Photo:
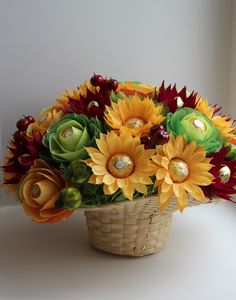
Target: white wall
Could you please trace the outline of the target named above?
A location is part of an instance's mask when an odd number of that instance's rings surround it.
[[[236,118],[236,1],[234,0],[232,3],[231,16],[230,37],[230,41],[229,62],[229,68],[228,87],[228,104],[227,109],[232,115],[232,117]]]
[[[11,133],[15,131],[15,122],[23,114],[36,114],[43,107],[50,104],[58,93],[66,87],[73,88],[86,78],[90,77],[93,72],[101,73],[122,80],[138,80],[158,84],[164,79],[168,82],[177,82],[181,88],[185,83],[190,89],[195,89],[209,98],[212,103],[224,104],[226,96],[227,61],[229,40],[230,0],[168,0],[148,0],[123,0],[117,1],[101,0],[97,1],[85,0],[81,1],[75,0],[20,0],[0,0],[0,126],[2,130],[2,145],[4,149]]]

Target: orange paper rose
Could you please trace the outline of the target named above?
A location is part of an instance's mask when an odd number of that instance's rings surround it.
[[[64,188],[65,184],[63,179],[58,171],[51,169],[46,163],[41,160],[36,160],[33,165],[28,172],[22,179],[20,185],[19,193],[19,197],[26,214],[30,216],[32,220],[41,223],[55,223],[60,221],[70,216],[73,213],[70,211],[66,211],[61,208],[57,208],[54,203],[59,199],[60,195],[60,191]]]
[[[130,96],[136,94],[139,96],[148,97],[152,97],[152,96],[155,92],[155,87],[154,87],[151,85],[143,83],[129,81],[127,82],[120,82],[117,91],[119,92],[123,92],[126,96]]]

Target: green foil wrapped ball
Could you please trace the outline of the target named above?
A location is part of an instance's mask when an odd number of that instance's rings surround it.
[[[166,127],[168,132],[173,134],[175,137],[179,135],[186,135],[188,142],[194,141],[198,144],[200,144],[204,146],[208,154],[220,150],[222,146],[222,142],[219,135],[218,131],[211,121],[204,115],[198,111],[191,108],[182,108],[173,113],[168,113],[166,121]]]
[[[66,188],[61,191],[61,195],[58,201],[56,202],[56,206],[60,208],[62,208],[66,210],[73,210],[77,208],[81,205],[82,200],[82,196],[80,192],[77,188],[71,187],[67,188]]]
[[[102,128],[101,122],[97,119],[93,118],[89,118],[84,115],[73,114],[68,114],[61,118],[61,120],[51,126],[47,131],[43,139],[43,144],[48,148],[50,152],[52,157],[56,160],[60,162],[69,162],[78,159],[85,159],[89,157],[84,147],[96,146],[96,142],[95,139],[98,138]]]
[[[64,175],[64,179],[73,183],[74,186],[79,187],[83,184],[87,182],[92,174],[91,169],[89,166],[82,161],[80,160],[75,160],[71,162],[70,162],[68,166],[65,170]]]
[[[236,160],[236,146],[232,144],[226,144],[226,145],[229,149],[228,153],[227,154],[227,158],[231,160]]]

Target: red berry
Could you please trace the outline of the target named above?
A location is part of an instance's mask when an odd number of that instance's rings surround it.
[[[155,139],[156,144],[162,145],[168,142],[170,137],[169,133],[165,131],[160,131],[156,133],[154,137]]]
[[[26,131],[29,125],[35,121],[33,117],[32,116],[28,116],[26,117],[25,117],[19,120],[16,124],[17,128],[21,131]]]
[[[109,79],[107,79],[106,82],[106,86],[107,90],[111,90],[115,91],[118,87],[118,81],[111,78]]]
[[[26,118],[24,119],[20,119],[16,124],[17,128],[21,131],[25,131],[28,127],[30,123],[29,122]]]
[[[156,125],[158,124],[154,125],[153,125],[150,130],[150,135],[154,137],[157,132],[162,131],[166,131],[165,127],[161,125]]]
[[[144,144],[144,148],[146,149],[150,149],[155,148],[155,142],[151,136],[147,135],[143,136],[140,138],[141,144]]]
[[[108,90],[112,90],[113,80],[114,79],[106,79],[106,83],[105,88]]]
[[[112,89],[114,91],[118,88],[118,84],[119,84],[117,80],[113,80]]]
[[[30,122],[28,123],[34,123],[35,121],[35,119],[31,116],[26,116],[25,119],[26,119]]]
[[[170,137],[168,133],[163,125],[159,125],[155,124],[157,125],[153,125],[150,130],[150,134],[154,140],[156,145],[157,144],[162,145],[168,142]]]
[[[93,86],[100,86],[104,85],[105,81],[103,77],[100,75],[93,74],[95,75],[91,77],[90,82]]]

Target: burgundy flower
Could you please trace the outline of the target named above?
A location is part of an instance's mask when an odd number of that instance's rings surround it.
[[[77,114],[83,114],[89,117],[98,117],[98,119],[102,120],[104,115],[105,107],[106,105],[110,106],[111,103],[110,98],[110,91],[102,89],[96,90],[95,93],[94,93],[88,89],[87,90],[87,94],[86,96],[80,95],[80,100],[69,99],[69,101],[72,111]]]
[[[176,84],[172,87],[170,84],[166,89],[164,82],[165,81],[163,81],[156,98],[157,101],[162,103],[167,106],[168,106],[170,112],[175,112],[178,108],[182,107],[186,107],[195,108],[196,104],[197,97],[197,93],[193,91],[190,95],[187,95],[187,90],[186,86],[180,91],[178,92],[176,88]]]
[[[72,111],[77,114],[83,114],[89,117],[96,117],[101,120],[103,120],[104,114],[105,108],[106,110],[106,105],[110,106],[111,102],[110,97],[111,91],[115,92],[118,87],[118,81],[112,78],[108,79],[103,77],[99,75],[94,74],[91,78],[89,84],[87,81],[83,87],[83,91],[79,89],[79,99],[75,99],[69,98],[69,102],[70,106],[67,113]],[[86,92],[83,92],[85,88]]]
[[[236,160],[227,160],[226,156],[228,151],[228,147],[223,147],[219,152],[211,154],[212,159],[210,164],[214,165],[210,171],[215,178],[212,184],[208,186],[203,187],[204,195],[210,199],[215,196],[214,195],[218,197],[229,201],[234,202],[231,195],[236,194],[235,185],[236,187]]]
[[[4,174],[4,184],[17,184],[33,163],[35,159],[39,157],[39,152],[42,146],[42,138],[40,133],[36,133],[32,138],[27,136],[24,131],[16,131],[13,140],[10,142],[8,147],[9,155],[5,160],[5,164],[2,167]]]

